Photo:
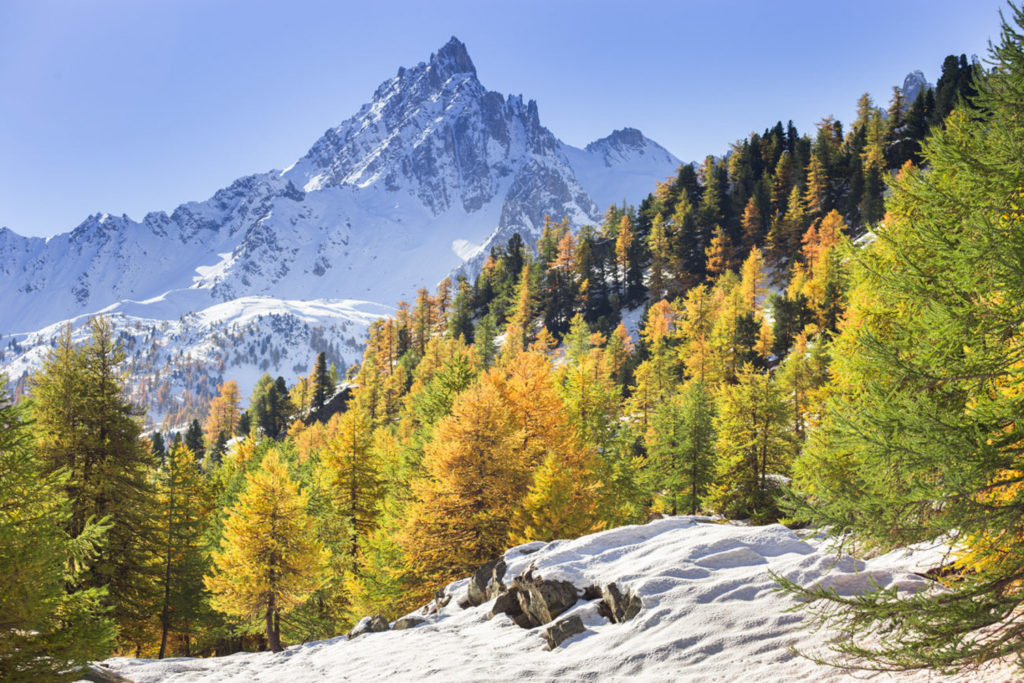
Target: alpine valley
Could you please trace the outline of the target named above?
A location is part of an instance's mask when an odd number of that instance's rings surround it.
[[[183,203],[171,213],[151,212],[140,220],[103,213],[88,216],[75,230],[46,239],[24,237],[0,227],[0,285],[6,302],[0,311],[0,369],[19,393],[64,324],[72,324],[75,338],[84,338],[89,316],[107,314],[127,352],[134,400],[149,407],[150,423],[179,424],[194,417],[225,378],[235,378],[245,396],[264,372],[289,378],[308,371],[320,350],[340,368],[361,358],[368,325],[423,287],[433,287],[449,273],[476,274],[491,248],[518,232],[530,246],[538,239],[546,215],[576,226],[599,223],[609,204],[635,203],[680,166],[680,160],[633,128],[623,128],[580,149],[565,144],[541,124],[537,103],[489,91],[481,84],[465,46],[454,37],[424,63],[397,71],[354,116],[324,133],[302,158],[287,168],[242,177],[204,201]]]

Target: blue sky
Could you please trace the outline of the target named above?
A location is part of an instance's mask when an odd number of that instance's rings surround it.
[[[141,218],[148,210],[169,210],[181,202],[204,199],[239,176],[292,164],[324,130],[351,116],[396,69],[423,61],[453,34],[465,42],[485,87],[538,100],[541,122],[567,143],[581,146],[619,127],[634,126],[686,161],[725,151],[730,142],[782,120],[792,119],[803,132],[829,113],[848,123],[860,93],[869,92],[883,104],[908,72],[919,68],[934,83],[943,57],[949,53],[985,54],[988,38],[997,38],[1001,3],[990,0],[779,2],[764,0],[587,1],[575,0],[349,2],[304,0],[0,0],[0,224],[26,235],[50,235],[72,229],[89,214],[101,211]]]

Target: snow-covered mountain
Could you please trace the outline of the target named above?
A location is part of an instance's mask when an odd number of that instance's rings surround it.
[[[913,103],[921,91],[929,89],[934,89],[934,85],[928,82],[922,71],[917,70],[908,74],[904,79],[901,91],[905,101],[905,107],[909,108]]]
[[[301,159],[286,169],[243,177],[205,201],[184,203],[171,213],[151,212],[140,221],[104,213],[90,216],[72,231],[47,239],[24,237],[0,228],[0,291],[4,291],[0,332],[7,344],[0,371],[25,369],[12,361],[33,331],[102,311],[119,312],[135,321],[171,321],[227,302],[266,301],[361,300],[391,306],[423,286],[433,287],[441,278],[519,231],[529,245],[535,242],[545,215],[569,218],[574,226],[598,222],[609,203],[637,202],[678,168],[679,159],[629,127],[580,149],[564,144],[541,124],[537,103],[489,91],[481,84],[464,45],[454,37],[426,62],[398,70],[353,117],[326,132]],[[291,376],[290,369],[279,366],[269,371]]]
[[[935,587],[923,574],[949,560],[942,545],[901,550],[863,562],[833,554],[822,540],[778,525],[752,527],[718,524],[701,517],[672,517],[641,526],[625,526],[573,540],[531,543],[508,550],[504,555],[506,584],[533,565],[536,575],[549,580],[570,582],[578,588],[612,583],[640,598],[639,612],[631,620],[613,624],[600,614],[599,600],[583,597],[555,620],[565,622],[578,618],[580,629],[549,652],[544,637],[546,626],[523,628],[497,609],[495,598],[465,610],[457,604],[467,591],[466,578],[443,589],[452,599],[435,614],[412,613],[419,622],[411,628],[295,645],[280,653],[242,653],[215,659],[176,658],[161,660],[113,659],[103,663],[118,674],[140,683],[171,681],[282,681],[308,683],[327,680],[474,681],[554,680],[727,681],[859,680],[868,674],[824,666],[800,655],[828,655],[823,643],[835,633],[805,630],[801,613],[788,612],[795,602],[777,592],[773,572],[804,585],[819,584],[847,597],[885,586],[907,593]],[[1013,662],[1008,660],[949,677],[932,670],[874,675],[871,680],[928,681],[1014,681]]]

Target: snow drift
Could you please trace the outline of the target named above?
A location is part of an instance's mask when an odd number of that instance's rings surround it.
[[[825,634],[805,630],[801,614],[787,611],[793,600],[777,592],[770,571],[805,584],[823,581],[844,595],[869,590],[873,582],[914,592],[933,584],[920,573],[941,563],[945,549],[941,546],[896,552],[864,563],[825,552],[821,540],[805,538],[781,525],[750,527],[715,523],[702,517],[674,517],[594,534],[575,540],[525,544],[505,552],[508,579],[534,566],[545,579],[569,580],[578,587],[613,582],[640,595],[643,605],[636,618],[621,624],[610,623],[598,614],[598,601],[580,601],[557,620],[579,615],[587,629],[547,652],[543,626],[526,631],[502,613],[489,620],[490,602],[463,610],[456,603],[466,592],[468,578],[451,584],[444,590],[454,598],[424,623],[409,630],[369,633],[351,641],[343,637],[290,647],[281,653],[244,653],[213,659],[140,660],[117,658],[104,663],[116,672],[138,682],[205,680],[209,681],[432,680],[710,680],[735,681],[844,680],[852,674],[811,662],[796,651],[822,654]],[[899,676],[899,680],[939,680],[934,672]],[[1010,680],[995,672],[986,680]],[[979,671],[962,680],[979,680]]]

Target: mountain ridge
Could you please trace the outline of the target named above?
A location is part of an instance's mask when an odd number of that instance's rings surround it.
[[[474,273],[492,244],[503,243],[516,231],[532,246],[546,217],[568,217],[574,227],[600,221],[602,204],[640,201],[656,183],[678,170],[679,160],[634,129],[621,129],[583,149],[568,146],[542,125],[537,102],[485,89],[464,44],[453,37],[424,63],[401,69],[378,87],[368,104],[317,139],[305,154],[287,168],[242,176],[204,200],[184,202],[171,211],[153,211],[138,220],[109,213],[93,213],[72,230],[46,239],[23,237],[8,229],[0,230],[0,285],[7,293],[0,324],[7,346],[0,356],[0,370],[19,368],[14,350],[40,329],[96,313],[132,311],[128,318],[172,321],[226,302],[256,297],[262,301],[359,300],[389,307],[461,268]]]

